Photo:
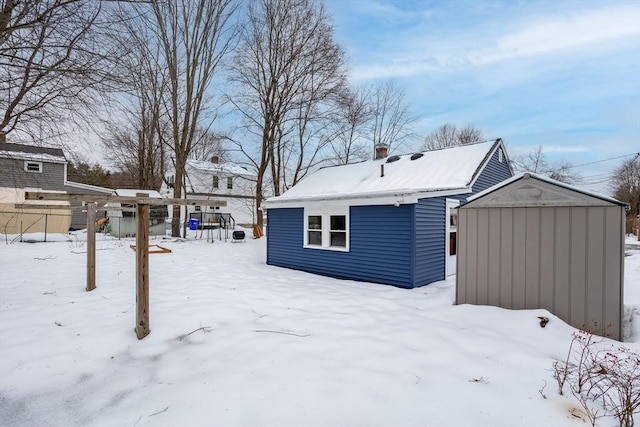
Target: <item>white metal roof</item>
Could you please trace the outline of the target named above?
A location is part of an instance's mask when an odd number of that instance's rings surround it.
[[[397,194],[407,195],[421,193],[459,192],[470,189],[471,184],[483,162],[497,146],[503,147],[499,140],[424,152],[422,157],[411,161],[412,154],[399,156],[399,161],[387,162],[391,157],[351,164],[323,168],[305,178],[280,196],[271,198],[265,202],[265,206],[296,201],[359,198],[378,196],[382,197]]]

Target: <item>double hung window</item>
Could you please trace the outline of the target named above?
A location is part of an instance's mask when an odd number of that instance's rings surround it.
[[[304,247],[332,250],[348,251],[349,247],[349,241],[348,236],[349,232],[348,221],[348,214],[341,212],[336,212],[324,213],[309,211],[305,211],[305,238]]]

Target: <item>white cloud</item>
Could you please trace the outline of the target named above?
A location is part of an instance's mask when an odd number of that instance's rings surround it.
[[[494,65],[514,60],[527,60],[529,69],[532,62],[544,57],[543,61],[548,62],[549,57],[562,55],[562,61],[588,56],[609,55],[615,50],[626,47],[632,42],[635,49],[640,39],[640,8],[636,3],[619,5],[587,11],[574,11],[562,14],[541,15],[521,21],[482,23],[482,27],[470,28],[449,35],[445,38],[434,38],[429,34],[434,28],[419,25],[412,29],[404,29],[398,36],[390,35],[386,48],[378,45],[369,55],[362,55],[371,62],[357,65],[351,71],[352,80],[362,80],[420,76],[428,73],[458,71],[482,65]]]
[[[561,53],[566,50],[587,47],[592,48],[598,44],[617,41],[624,38],[640,36],[640,9],[636,6],[623,6],[613,8],[593,10],[569,16],[538,19],[516,32],[504,35],[497,40],[494,48],[485,49],[492,52],[488,54],[474,54],[471,58],[473,63],[481,64],[498,62],[514,58],[526,57]]]

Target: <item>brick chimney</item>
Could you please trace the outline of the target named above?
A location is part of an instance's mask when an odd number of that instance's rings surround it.
[[[375,160],[379,159],[386,158],[388,154],[388,146],[385,144],[379,144],[375,146]]]
[[[219,162],[219,157],[217,156],[212,156],[211,159],[211,163],[216,164],[220,163]]]

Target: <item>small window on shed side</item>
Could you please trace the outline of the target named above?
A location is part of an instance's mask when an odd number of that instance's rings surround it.
[[[28,172],[41,173],[42,173],[42,162],[26,161],[24,163],[24,170]]]

